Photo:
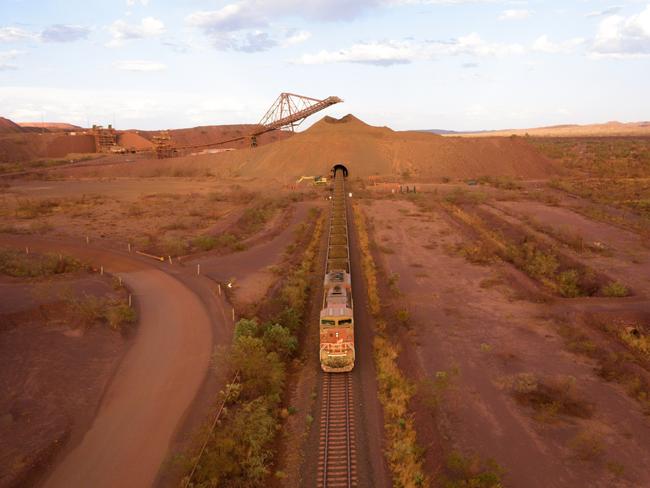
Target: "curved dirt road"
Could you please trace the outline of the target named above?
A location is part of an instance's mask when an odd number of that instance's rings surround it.
[[[127,256],[82,246],[46,241],[35,243],[32,237],[28,243],[22,238],[2,237],[0,243],[12,245],[28,245],[35,251],[62,252],[103,267],[109,272],[120,275],[136,296],[139,309],[139,328],[133,344],[120,365],[102,400],[93,423],[80,442],[59,463],[45,482],[47,488],[100,487],[144,487],[152,485],[166,454],[171,440],[187,409],[195,397],[208,369],[213,339],[210,319],[204,306],[193,292],[178,280],[154,267]]]

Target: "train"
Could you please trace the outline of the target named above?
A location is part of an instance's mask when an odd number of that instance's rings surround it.
[[[319,325],[320,337],[320,362],[322,370],[329,373],[348,372],[354,368],[355,360],[354,321],[348,230],[347,208],[344,171],[340,169],[334,169],[333,191],[331,203],[328,242],[323,291],[323,299]]]

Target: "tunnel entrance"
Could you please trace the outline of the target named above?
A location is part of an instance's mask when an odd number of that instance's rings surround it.
[[[335,176],[337,171],[342,171],[344,177],[348,177],[348,169],[342,164],[338,163],[333,166],[331,173],[333,178]]]

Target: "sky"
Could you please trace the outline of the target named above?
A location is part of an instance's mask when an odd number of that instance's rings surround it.
[[[257,123],[281,91],[322,98],[335,94],[345,101],[308,120],[305,127],[325,114],[338,117],[351,113],[370,124],[399,129],[433,129],[472,130],[533,127],[560,124],[650,120],[650,0],[584,0],[566,1],[516,0],[121,0],[0,0],[0,115],[19,122],[58,121],[86,126],[114,124],[118,128],[160,129],[222,124]]]

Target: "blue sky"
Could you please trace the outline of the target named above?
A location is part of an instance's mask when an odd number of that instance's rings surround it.
[[[346,101],[326,111],[335,117],[351,113],[371,124],[401,129],[439,128],[465,130],[544,126],[552,124],[650,120],[650,0],[505,1],[497,0],[189,0],[181,2],[168,0],[0,0],[0,115],[19,121],[64,121],[83,125],[115,123],[118,128],[160,129],[216,124],[257,122],[280,92],[287,91],[320,98],[335,94]]]

